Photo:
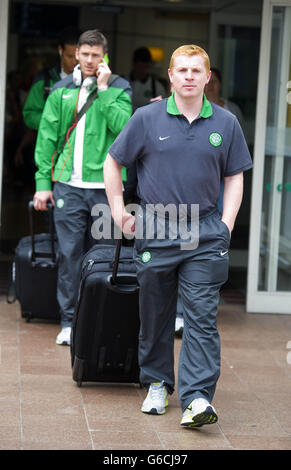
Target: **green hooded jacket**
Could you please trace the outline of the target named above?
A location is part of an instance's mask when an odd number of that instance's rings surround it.
[[[54,162],[54,168],[53,173],[54,181],[66,182],[70,180],[73,167],[75,136],[75,127],[66,141],[67,132],[73,123],[80,87],[75,85],[72,74],[56,84],[46,102],[44,110],[42,115],[38,133],[35,152],[35,160],[38,170],[35,175],[36,185],[36,190],[50,190],[52,185],[52,159]],[[105,91],[99,91],[97,97],[86,112],[85,128],[83,146],[83,182],[103,182],[103,165],[110,146],[132,115],[131,90],[129,83],[124,79],[118,76]],[[122,172],[123,180],[127,180],[125,167]]]
[[[42,113],[44,108],[47,97],[50,91],[56,82],[61,81],[60,72],[60,66],[55,66],[50,69],[46,69],[39,73],[35,78],[24,104],[23,111],[23,118],[26,126],[34,130],[38,130]]]

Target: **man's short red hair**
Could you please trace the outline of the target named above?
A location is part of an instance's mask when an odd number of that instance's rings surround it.
[[[173,53],[170,60],[169,68],[172,69],[174,65],[174,60],[176,56],[183,55],[191,56],[194,55],[200,55],[203,57],[207,73],[210,71],[210,60],[208,55],[205,50],[200,47],[196,45],[183,45],[176,49]]]

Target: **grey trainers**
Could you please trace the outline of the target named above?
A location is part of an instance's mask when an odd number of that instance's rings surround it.
[[[205,424],[212,424],[217,422],[218,418],[217,414],[214,408],[206,399],[202,398],[198,398],[193,400],[183,413],[182,419],[180,424],[183,426],[192,427],[200,427]]]
[[[149,388],[147,396],[142,404],[141,411],[145,413],[152,414],[164,414],[168,405],[167,394],[166,387],[164,386],[164,382],[160,382],[156,383],[152,383]]]

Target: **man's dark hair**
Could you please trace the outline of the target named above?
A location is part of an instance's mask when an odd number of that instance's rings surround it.
[[[215,67],[211,67],[210,70],[215,74],[221,84],[222,81],[222,77],[221,73],[219,69]]]
[[[78,39],[81,33],[81,31],[76,28],[70,27],[68,27],[61,31],[61,32],[59,36],[58,45],[62,47],[63,50],[66,44],[71,45],[77,45]]]
[[[97,29],[93,30],[89,30],[82,33],[80,37],[77,44],[77,48],[79,48],[83,45],[96,46],[102,46],[103,48],[104,53],[106,53],[108,49],[108,45],[107,40],[103,34],[99,31]]]
[[[141,47],[137,49],[136,49],[133,54],[133,62],[137,62],[148,63],[152,62],[152,59],[151,54],[148,48],[146,47]]]

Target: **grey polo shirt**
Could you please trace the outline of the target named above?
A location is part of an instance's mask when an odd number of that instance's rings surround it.
[[[252,168],[252,160],[241,128],[236,117],[228,111],[208,101],[204,95],[202,108],[199,116],[190,124],[186,117],[180,113],[176,105],[173,93],[169,98],[159,101],[138,109],[125,126],[109,150],[110,155],[120,164],[128,168],[136,162],[137,168],[138,185],[137,192],[142,201],[149,204],[188,204],[199,204],[199,210],[200,216],[208,213],[216,208],[220,192],[220,186],[224,176],[231,176]]]

